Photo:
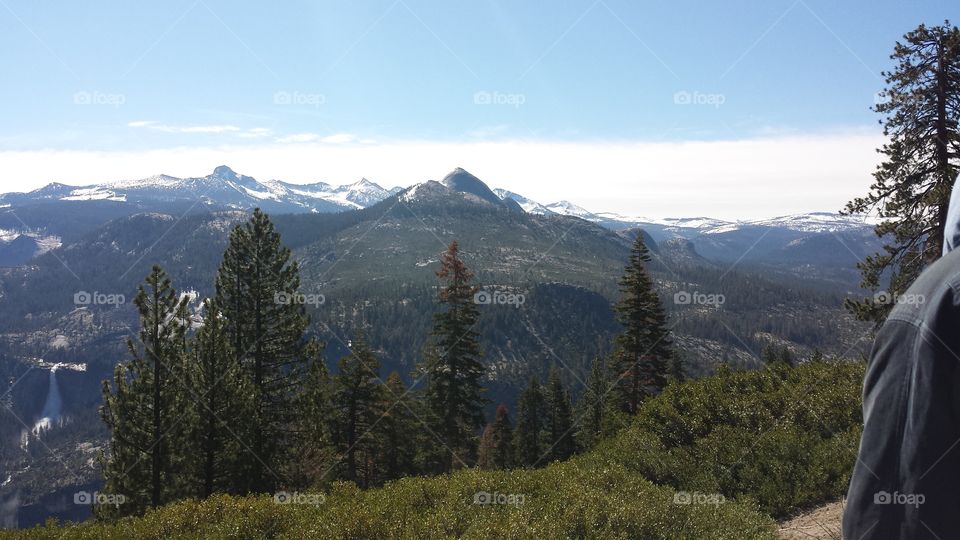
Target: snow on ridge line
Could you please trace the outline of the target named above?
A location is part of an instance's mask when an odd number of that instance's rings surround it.
[[[243,186],[242,188],[244,192],[250,196],[260,200],[279,200],[279,197],[275,193],[267,191],[267,192],[256,191],[247,187]]]
[[[216,184],[237,192],[237,196],[259,200],[271,200],[317,211],[308,200],[325,201],[346,209],[360,209],[373,204],[401,190],[394,188],[388,190],[366,178],[350,183],[335,186],[322,182],[307,184],[291,184],[275,179],[261,181],[218,167],[212,174],[202,177],[180,178],[163,174],[140,179],[113,181],[95,185],[75,187],[63,186],[69,190],[58,198],[63,201],[84,201],[105,200],[123,202],[134,192],[160,192],[175,196],[180,192],[185,196],[192,197],[201,191],[206,192]],[[219,201],[234,207],[246,205],[236,200]]]
[[[105,200],[117,202],[126,202],[126,194],[119,195],[110,190],[99,187],[92,187],[90,188],[81,188],[70,191],[69,195],[60,198],[61,200],[70,201],[82,201]]]
[[[386,189],[364,177],[350,184],[334,186],[321,182],[310,184],[291,184],[277,180],[258,181],[252,177],[240,175],[228,169],[229,175],[218,167],[213,173],[204,177],[180,178],[163,174],[137,180],[124,180],[83,187],[72,188],[59,192],[60,201],[103,201],[126,202],[129,194],[124,191],[154,190],[172,192],[179,189],[193,193],[210,185],[209,182],[219,182],[237,192],[244,200],[232,199],[230,194],[222,203],[232,207],[243,208],[251,204],[247,198],[258,200],[272,200],[316,211],[314,200],[322,200],[345,209],[357,209],[364,208],[398,192],[404,192],[404,201],[427,194],[422,190],[429,182],[420,183],[403,190],[398,188]],[[631,226],[655,225],[670,228],[694,229],[703,234],[715,234],[732,231],[749,226],[768,226],[807,232],[827,232],[844,231],[875,224],[875,220],[857,216],[847,216],[829,212],[814,212],[759,219],[730,221],[706,217],[680,218],[651,218],[607,212],[592,212],[567,200],[562,200],[546,205],[505,189],[493,189],[494,193],[501,199],[511,198],[528,214],[548,215],[555,214],[577,217],[601,224],[616,223]]]

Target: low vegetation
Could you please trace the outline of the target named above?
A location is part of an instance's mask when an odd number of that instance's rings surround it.
[[[45,527],[9,533],[11,539],[77,538],[439,538],[443,537],[728,538],[773,538],[776,533],[774,519],[837,497],[845,490],[856,451],[860,421],[860,388],[864,365],[856,363],[813,362],[793,368],[779,363],[760,371],[722,372],[715,377],[670,385],[662,394],[643,403],[632,424],[588,453],[537,470],[485,471],[470,469],[432,478],[404,478],[377,489],[361,490],[349,483],[335,483],[326,493],[282,495],[278,498],[216,496],[203,501],[187,500],[147,512],[143,517],[72,526],[68,531],[52,522]]]

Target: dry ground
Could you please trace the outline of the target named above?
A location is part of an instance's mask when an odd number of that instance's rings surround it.
[[[843,508],[843,501],[836,501],[814,509],[780,523],[779,538],[786,540],[841,540],[841,519]]]

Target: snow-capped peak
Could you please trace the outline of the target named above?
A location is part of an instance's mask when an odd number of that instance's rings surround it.
[[[546,205],[547,209],[555,213],[563,215],[579,217],[587,219],[597,217],[593,213],[566,200],[556,202]]]
[[[498,188],[493,190],[495,194],[503,200],[510,199],[514,200],[526,213],[541,215],[549,215],[554,213],[545,206],[538,202],[513,192],[499,188]]]
[[[238,177],[237,173],[230,168],[229,166],[225,165],[220,165],[215,168],[211,176],[232,180],[236,180]]]

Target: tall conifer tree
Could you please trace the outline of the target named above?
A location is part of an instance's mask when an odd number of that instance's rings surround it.
[[[246,450],[239,434],[253,412],[251,385],[246,373],[237,362],[218,307],[214,302],[207,300],[204,304],[204,323],[191,341],[191,349],[185,371],[190,394],[185,412],[191,419],[189,448],[196,458],[190,460],[194,474],[192,493],[206,498],[215,492],[242,493],[245,484],[240,457]]]
[[[540,385],[533,377],[526,389],[521,393],[517,407],[517,420],[513,438],[516,464],[520,466],[531,467],[538,465],[546,449],[545,431],[548,411],[546,399]]]
[[[179,297],[163,269],[155,265],[140,287],[134,301],[140,320],[140,329],[137,340],[127,340],[131,359],[115,367],[112,387],[109,381],[104,381],[101,417],[111,431],[110,453],[101,459],[106,485],[105,492],[126,496],[127,502],[114,510],[104,508],[109,512],[128,514],[140,513],[148,507],[155,507],[184,496],[185,479],[178,475],[183,462],[177,458],[177,450],[185,440],[179,419],[184,401],[183,373],[181,369],[184,364],[183,336],[186,330],[180,322],[186,318],[186,300]]]
[[[280,235],[267,215],[257,208],[249,221],[233,229],[216,281],[217,296],[216,301],[223,314],[226,331],[233,346],[236,359],[248,372],[253,384],[254,410],[249,422],[246,438],[250,450],[247,455],[249,490],[255,492],[273,492],[283,480],[282,475],[296,442],[293,438],[296,412],[294,401],[303,382],[308,362],[319,355],[320,345],[304,337],[309,324],[300,297],[300,278],[298,265],[292,258],[290,250],[282,245]]]
[[[585,389],[577,406],[578,429],[577,438],[580,446],[587,449],[592,448],[599,439],[603,436],[607,406],[608,380],[605,364],[602,359],[598,357],[593,360],[590,373],[587,380]]]
[[[478,466],[485,469],[507,469],[513,466],[513,432],[508,410],[505,404],[501,404],[497,407],[494,420],[488,424],[482,435],[478,455]]]
[[[549,461],[561,461],[569,458],[576,453],[577,447],[574,435],[572,405],[570,396],[563,384],[558,370],[553,368],[549,376],[546,393],[549,420],[547,426],[549,453],[545,459]]]
[[[312,361],[302,388],[295,400],[298,419],[296,424],[298,432],[295,442],[297,446],[296,459],[291,461],[291,466],[288,474],[294,487],[305,489],[319,486],[331,480],[332,469],[338,460],[333,435],[333,386],[331,378],[323,358],[319,357]]]
[[[471,283],[473,275],[460,256],[458,244],[454,240],[441,258],[441,269],[435,273],[441,281],[438,300],[442,307],[434,316],[434,325],[421,370],[428,378],[424,398],[436,433],[453,453],[445,459],[443,470],[450,470],[454,465],[466,463],[473,459],[477,443],[477,431],[484,423],[481,379],[485,373],[477,333],[474,329],[479,313],[473,297],[478,288]]]
[[[876,234],[886,242],[882,252],[868,257],[859,264],[864,288],[876,292],[885,289],[888,293],[858,300],[848,300],[847,306],[858,318],[880,324],[894,304],[888,300],[904,293],[923,269],[941,256],[950,194],[960,167],[960,31],[947,20],[943,25],[929,27],[922,25],[905,35],[902,42],[897,43],[891,58],[896,64],[892,71],[883,73],[887,84],[873,110],[884,116],[880,121],[889,140],[879,151],[885,158],[874,173],[874,182],[868,195],[848,202],[845,212],[857,214],[878,212],[881,221],[875,228]]]
[[[672,354],[666,315],[647,268],[651,259],[642,234],[637,234],[624,274],[620,281],[621,299],[615,308],[624,331],[617,337],[617,350],[614,361],[615,377],[624,411],[634,415],[644,397],[658,393],[667,384],[668,362]]]
[[[381,393],[381,401],[378,408],[380,419],[375,431],[378,449],[376,461],[379,469],[377,476],[377,484],[418,473],[416,460],[419,444],[430,444],[422,439],[421,426],[413,412],[415,404],[398,372],[393,371],[385,382],[385,391]]]
[[[376,436],[372,431],[381,416],[380,405],[383,400],[384,389],[379,380],[380,363],[375,354],[369,348],[359,333],[351,343],[351,354],[345,356],[339,361],[338,372],[334,378],[333,409],[332,417],[334,442],[342,458],[344,477],[365,487],[369,486],[371,475],[368,465],[376,454]]]

